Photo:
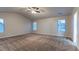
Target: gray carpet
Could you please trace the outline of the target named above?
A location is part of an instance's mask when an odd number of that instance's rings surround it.
[[[72,41],[69,40],[63,37],[54,36],[46,35],[36,34],[33,33],[29,34],[21,35],[13,37],[5,38],[0,39],[0,51],[78,51],[78,50],[74,45],[73,47]]]

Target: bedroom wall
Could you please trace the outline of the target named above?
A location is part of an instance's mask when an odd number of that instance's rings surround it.
[[[66,16],[66,30],[65,35],[66,37],[70,37],[72,40],[72,16],[70,15],[71,16]]]
[[[65,16],[67,17],[64,16],[60,17],[55,17],[43,19],[38,19],[33,21],[37,22],[38,26],[37,32],[36,30],[35,33],[46,34],[50,35],[63,36],[64,35],[66,37],[71,37],[71,32],[70,34],[71,30],[70,32],[71,27],[70,20],[71,22],[70,16]],[[57,20],[62,19],[64,19],[65,17],[66,21],[67,25],[66,23],[67,27],[65,28],[67,29],[65,33],[58,33],[57,30]]]
[[[31,22],[32,21],[19,14],[15,13],[0,13],[0,18],[3,18],[5,23],[5,31],[6,32],[0,33],[0,38],[13,36],[20,35],[24,34],[29,33],[32,31]]]
[[[77,7],[78,8],[74,8],[72,15],[73,16],[74,16],[75,12],[77,12],[77,37],[76,35],[77,39],[74,39],[73,37],[73,43],[75,41],[74,45],[77,44],[78,49],[79,47],[79,8]],[[72,16],[73,21],[74,19]],[[74,36],[74,33],[73,34]]]
[[[79,8],[77,8],[78,14],[77,25],[77,32],[78,30],[77,35],[77,39],[78,47],[79,49]]]

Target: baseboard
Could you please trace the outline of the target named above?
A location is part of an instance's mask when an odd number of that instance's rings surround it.
[[[26,35],[24,34],[20,34],[18,35],[14,35],[2,37],[0,37],[0,39],[3,38],[15,37],[15,36]],[[28,34],[30,33],[25,33]]]
[[[68,37],[59,35],[50,34],[44,33],[35,33],[38,34],[46,35],[57,36],[67,38],[69,40],[74,41],[70,38],[72,37]]]

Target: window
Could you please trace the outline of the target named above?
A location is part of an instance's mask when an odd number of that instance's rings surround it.
[[[4,21],[1,17],[0,20],[0,33],[4,32]]]
[[[36,31],[37,29],[37,22],[33,22],[33,31]]]
[[[58,32],[65,32],[66,30],[66,21],[64,20],[58,20],[57,23]]]

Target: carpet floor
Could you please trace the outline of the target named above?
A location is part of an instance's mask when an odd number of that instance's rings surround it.
[[[63,37],[53,36],[48,35],[44,35],[31,33],[29,34],[21,35],[7,38],[1,38],[0,41],[0,51],[78,51],[77,47],[74,46],[72,42],[72,41],[69,40]]]

